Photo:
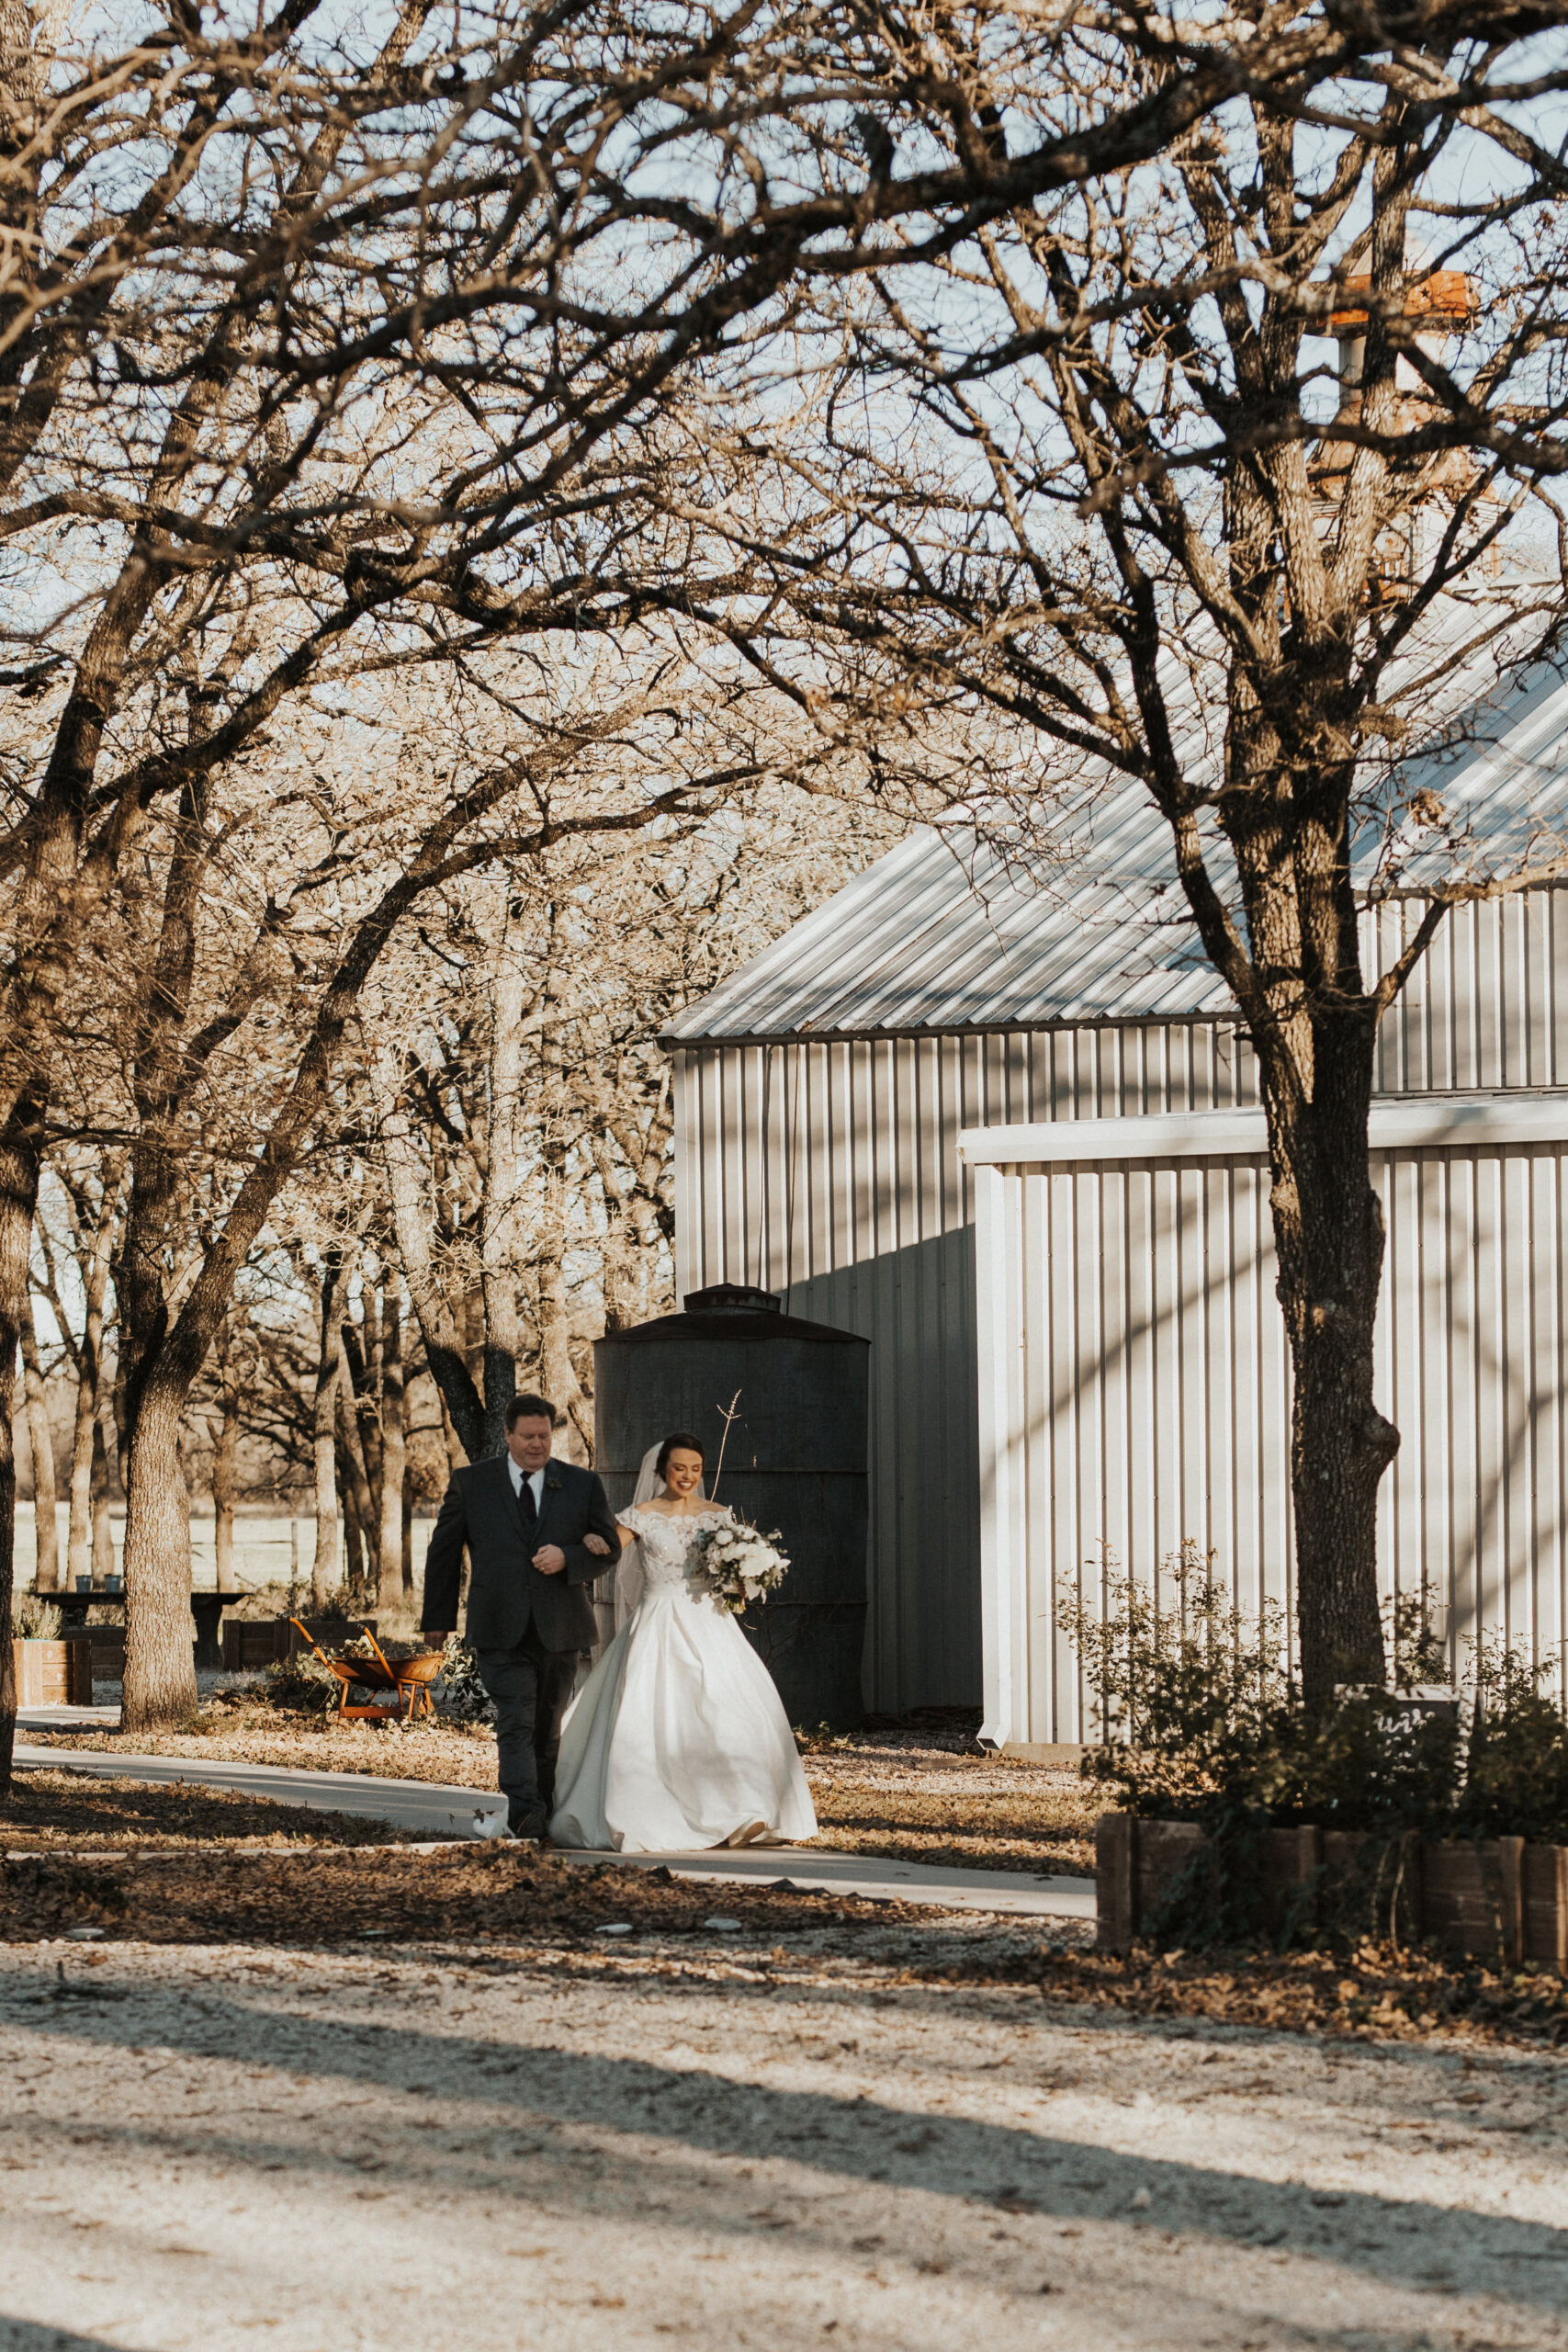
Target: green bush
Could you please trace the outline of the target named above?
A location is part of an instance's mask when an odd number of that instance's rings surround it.
[[[1411,1699],[1415,1688],[1448,1681],[1447,1663],[1417,1603],[1400,1606],[1388,1625],[1393,1690],[1342,1690],[1330,1711],[1309,1712],[1291,1674],[1287,1622],[1275,1602],[1255,1617],[1238,1609],[1195,1544],[1164,1565],[1169,1600],[1163,1603],[1108,1555],[1101,1611],[1070,1590],[1064,1595],[1059,1616],[1079,1656],[1102,1740],[1083,1759],[1085,1776],[1101,1784],[1118,1807],[1144,1815],[1196,1821],[1216,1833],[1296,1824],[1399,1836],[1522,1837],[1568,1843],[1568,1722],[1542,1686],[1550,1668],[1492,1639],[1472,1647],[1464,1685],[1450,1707]]]
[[[265,1669],[259,1696],[263,1704],[287,1713],[303,1714],[324,1714],[337,1708],[341,1684],[312,1650],[302,1649],[292,1657],[272,1661]]]

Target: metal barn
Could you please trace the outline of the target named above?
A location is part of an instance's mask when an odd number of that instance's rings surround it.
[[[1266,1163],[1253,1061],[1232,1004],[1183,922],[1162,827],[1132,793],[1111,801],[1071,888],[933,831],[912,836],[674,1025],[679,1285],[751,1282],[783,1294],[788,1309],[872,1340],[872,1576],[864,1686],[873,1708],[983,1702],[987,1737],[1038,1750],[1088,1736],[1082,1691],[1054,1613],[1060,1578],[1093,1589],[1105,1545],[1143,1574],[1193,1537],[1250,1601],[1290,1598],[1287,1352],[1273,1286]],[[1562,1658],[1567,1501],[1568,893],[1554,885],[1454,909],[1380,1039],[1373,1142],[1389,1235],[1380,1333],[1381,1397],[1404,1441],[1383,1490],[1381,1559],[1387,1578],[1449,1605],[1450,1638],[1495,1626]],[[1568,693],[1555,670],[1516,677],[1457,761],[1404,771],[1404,796],[1427,784],[1506,865],[1561,819],[1559,765]],[[1368,963],[1383,964],[1417,917],[1438,865],[1413,842],[1402,888],[1366,915]]]

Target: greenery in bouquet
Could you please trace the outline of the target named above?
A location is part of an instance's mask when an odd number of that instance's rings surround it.
[[[703,1529],[697,1538],[692,1581],[723,1611],[739,1616],[750,1603],[776,1591],[787,1573],[790,1557],[780,1549],[778,1530],[765,1533],[746,1522],[728,1519]]]

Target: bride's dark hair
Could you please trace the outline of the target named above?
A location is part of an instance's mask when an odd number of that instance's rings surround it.
[[[705,1463],[705,1449],[700,1437],[689,1431],[677,1430],[669,1434],[660,1445],[655,1465],[655,1475],[660,1481],[664,1480],[670,1456],[674,1450],[682,1450],[695,1453],[700,1460]]]

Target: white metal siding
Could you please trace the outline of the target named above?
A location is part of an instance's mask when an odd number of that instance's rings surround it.
[[[956,1144],[964,1126],[1066,1117],[1245,1106],[1256,1099],[1252,1057],[1227,1025],[1164,1023],[1125,1028],[676,1049],[677,1274],[681,1292],[725,1280],[753,1282],[783,1295],[789,1309],[871,1339],[872,1564],[866,1676],[868,1703],[888,1711],[931,1703],[980,1703],[982,1689],[973,1201]]]
[[[1198,1020],[1094,1024],[998,1033],[678,1046],[676,1052],[676,1219],[680,1288],[744,1279],[784,1294],[793,1310],[860,1331],[872,1340],[872,1578],[866,1694],[876,1708],[980,1701],[982,1682],[976,1318],[970,1288],[972,1177],[958,1162],[958,1132],[968,1126],[1252,1106],[1258,1100],[1254,1057],[1233,1023]],[[1568,1085],[1568,893],[1552,888],[1454,910],[1380,1035],[1376,1083],[1383,1093]],[[1153,1541],[1153,1480],[1193,1482],[1218,1455],[1234,1398],[1235,1453],[1223,1518],[1228,1542],[1256,1577],[1283,1555],[1282,1502],[1264,1507],[1281,1462],[1282,1369],[1239,1301],[1227,1314],[1226,1388],[1174,1396],[1156,1458],[1136,1464],[1124,1509],[1145,1543]],[[1087,1313],[1124,1315],[1170,1377],[1174,1332],[1159,1319],[1173,1267],[1151,1271],[1140,1255],[1143,1217],[1191,1254],[1204,1240],[1168,1191],[1129,1200],[1106,1228],[1106,1261],[1061,1295]],[[1396,901],[1366,918],[1369,968],[1385,966],[1422,911],[1419,902]],[[1404,1452],[1388,1487],[1402,1529],[1410,1521],[1417,1440],[1404,1417]],[[1391,1202],[1390,1283],[1404,1278],[1408,1195]],[[1232,1188],[1205,1210],[1255,1227],[1267,1209]],[[1451,1442],[1489,1460],[1503,1440],[1476,1420]],[[1444,1413],[1427,1381],[1418,1404],[1433,1460]],[[1438,1209],[1424,1192],[1418,1205],[1430,1250]],[[1273,1305],[1261,1261],[1247,1278]],[[1459,1282],[1453,1312],[1477,1317]],[[1553,1344],[1532,1324],[1534,1346]]]
[[[1055,1597],[1062,1583],[1097,1600],[1107,1550],[1154,1583],[1185,1538],[1198,1542],[1249,1611],[1268,1596],[1292,1606],[1288,1363],[1262,1159],[1230,1158],[976,1169],[980,1187],[982,1510],[988,1654],[987,1732],[1012,1742],[1078,1741],[1091,1733],[1074,1658],[1058,1629]],[[1402,1450],[1382,1489],[1378,1549],[1384,1585],[1444,1601],[1452,1642],[1495,1629],[1563,1668],[1568,1405],[1563,1360],[1566,1145],[1374,1152],[1390,1243],[1377,1330],[1377,1399],[1402,1430]]]

